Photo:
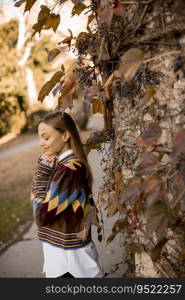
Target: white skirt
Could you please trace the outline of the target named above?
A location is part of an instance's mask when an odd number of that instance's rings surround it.
[[[43,246],[44,262],[43,269],[43,273],[45,273],[46,278],[53,278],[58,277],[68,272],[72,274],[76,278],[102,278],[105,273],[101,264],[97,250],[93,241],[92,241],[86,245],[80,248],[74,249],[64,249],[60,247],[54,246],[46,242],[42,242]]]

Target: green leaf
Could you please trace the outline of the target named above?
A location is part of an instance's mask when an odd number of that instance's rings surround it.
[[[57,71],[48,82],[47,81],[41,89],[38,96],[38,101],[41,101],[41,103],[44,99],[50,92],[54,87],[60,80],[61,78],[64,74],[62,71]]]

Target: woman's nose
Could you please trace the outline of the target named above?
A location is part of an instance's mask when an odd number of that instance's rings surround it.
[[[40,140],[40,147],[44,147],[44,141],[42,140]]]

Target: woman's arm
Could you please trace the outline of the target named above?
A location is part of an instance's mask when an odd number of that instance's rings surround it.
[[[84,174],[84,168],[78,164],[75,168],[70,168],[62,164],[53,175],[50,183],[47,190],[45,198],[39,202],[36,208],[35,217],[37,225],[42,226],[46,225],[52,221],[57,216],[62,213],[71,205],[74,211],[76,211],[80,205],[84,211],[84,206],[88,195],[87,190]]]
[[[54,169],[54,168],[56,161],[56,157],[53,156],[41,155],[38,160],[37,166],[35,172],[33,176],[32,188],[31,193],[31,199],[33,203],[34,213],[37,207],[40,202],[44,201],[46,194],[47,189],[50,178]]]

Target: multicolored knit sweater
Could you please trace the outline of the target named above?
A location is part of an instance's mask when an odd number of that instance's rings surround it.
[[[86,169],[77,157],[72,153],[60,161],[54,168],[47,165],[39,158],[35,173],[33,177],[32,192],[32,197],[35,219],[38,228],[37,232],[39,240],[47,242],[65,249],[73,249],[81,247],[91,241],[90,220],[94,219],[91,217],[92,212],[97,217],[97,211],[93,199],[91,196],[86,175]],[[88,229],[85,240],[82,238],[82,234],[87,227]],[[97,223],[94,225],[98,225],[98,219],[96,219]]]

